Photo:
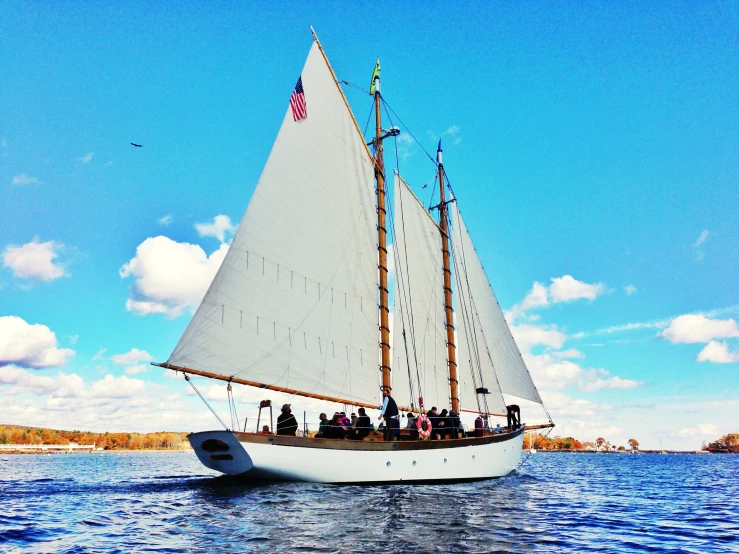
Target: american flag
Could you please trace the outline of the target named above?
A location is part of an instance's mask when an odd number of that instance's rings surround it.
[[[307,118],[307,110],[304,92],[302,82],[302,76],[298,80],[290,100],[290,104],[292,111],[294,121],[298,121]]]

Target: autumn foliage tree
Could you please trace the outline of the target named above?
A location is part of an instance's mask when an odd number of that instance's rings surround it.
[[[730,433],[713,442],[709,443],[708,450],[712,452],[716,452],[739,453],[739,433]]]
[[[639,446],[639,442],[635,439],[634,438],[630,438],[628,441],[629,447],[633,450],[638,450]]]
[[[99,448],[110,449],[162,449],[181,448],[186,438],[186,433],[165,432],[141,434],[137,433],[94,433],[75,430],[74,431],[33,428],[0,425],[0,444],[15,444],[22,445],[27,444],[69,445],[71,443],[82,445],[94,445]]]

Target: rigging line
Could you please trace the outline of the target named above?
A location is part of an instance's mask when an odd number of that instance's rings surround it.
[[[477,312],[471,287],[469,280],[469,274],[466,265],[466,254],[464,250],[464,244],[462,238],[462,232],[460,220],[461,215],[457,205],[456,210],[458,222],[455,226],[459,239],[459,243],[462,249],[461,256],[461,262],[463,267],[465,279],[469,296],[470,309],[472,313],[473,328],[475,332],[475,343],[478,360],[479,370],[481,382],[483,378],[482,371],[482,366],[479,360],[479,346],[477,343],[477,331],[474,317]],[[485,343],[486,351],[492,367],[495,380],[502,397],[502,390],[495,366],[493,363],[489,348],[487,344],[487,340],[481,327],[480,332]],[[487,400],[484,396],[483,399],[487,409]]]
[[[227,431],[229,430],[228,428],[222,420],[214,410],[196,387],[190,378],[185,372],[183,374],[187,382],[191,385],[193,389],[196,393],[210,410]]]
[[[526,364],[522,356],[517,344],[507,323],[504,320],[504,332],[493,345],[494,348],[504,338],[504,336],[509,338],[514,346],[516,352],[525,370],[528,381],[531,385],[539,398],[539,402],[543,407],[543,402]],[[501,309],[491,285],[488,279],[487,284],[500,311]],[[456,206],[458,217],[461,218],[461,212],[458,201],[456,202]],[[488,355],[490,356],[489,349],[487,343],[487,338],[486,341],[486,348],[488,348]],[[495,376],[499,384],[499,380],[496,371]],[[451,192],[451,185],[447,181]],[[461,242],[461,229],[460,232],[460,244]],[[463,250],[462,256],[465,257]],[[454,196],[454,197],[456,201],[456,196]]]
[[[398,147],[397,136],[393,136],[396,164],[396,170],[400,173],[399,164],[399,156]],[[392,127],[395,127],[394,122],[391,115],[387,108],[387,105],[383,103],[385,107],[385,112]]]
[[[467,327],[472,330],[472,333],[467,333],[467,340],[470,353],[474,358],[474,363],[471,368],[474,382],[475,376],[473,367],[476,367],[481,386],[484,386],[484,382],[477,338],[477,329],[475,324],[473,300],[467,272],[465,255],[463,245],[462,252],[457,255],[456,250],[453,258],[456,270],[458,271],[458,279],[461,281],[463,273],[464,275],[466,287],[459,283],[460,290],[466,290],[467,294],[467,303],[464,302],[465,298],[462,298],[462,303],[465,314],[464,321],[467,322]],[[461,238],[461,225],[457,224],[452,227],[458,234]],[[483,394],[482,401],[488,414],[489,408],[486,397]],[[478,407],[482,412],[482,407],[480,404],[480,395],[477,395]],[[493,365],[493,371],[497,383],[497,376]],[[458,270],[458,264],[461,266],[462,270]],[[474,347],[469,346],[471,340]],[[499,382],[497,387],[500,389]],[[460,237],[459,242],[462,243]]]
[[[381,101],[392,114],[397,118],[399,122],[406,130],[411,136],[414,140],[435,166],[437,162],[436,162],[435,158],[430,155],[425,149],[417,138],[413,134],[408,127],[394,111],[381,95]]]
[[[532,454],[531,449],[533,445],[532,440],[530,437],[529,441],[530,445],[529,452],[528,452],[526,457],[520,462],[517,468],[517,470],[521,468],[531,455]],[[549,428],[544,436],[546,439],[552,431],[554,429],[550,428],[550,430]]]
[[[404,299],[406,308],[410,316],[409,323],[411,334],[411,343],[418,382],[419,396],[423,396],[423,388],[421,382],[416,344],[415,323],[413,315],[413,306],[410,282],[403,284],[405,280],[400,279],[398,289],[402,294],[401,307]],[[400,199],[400,214],[403,237],[403,252],[405,260],[405,269],[408,269],[407,245],[405,241],[406,236],[402,189],[403,183],[399,183],[400,187],[398,191],[398,195]],[[392,229],[394,244],[398,244],[394,225],[395,219],[394,208],[391,202],[390,207],[391,222],[393,222]],[[399,259],[400,254],[397,247],[393,249],[396,260],[396,277],[398,274],[398,268],[402,266]],[[397,180],[402,181],[402,177]]]
[[[365,89],[357,85],[345,80],[341,80],[340,82],[346,85],[356,89],[366,94],[370,94],[369,90]]]

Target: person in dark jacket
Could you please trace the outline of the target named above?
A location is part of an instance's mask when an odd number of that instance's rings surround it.
[[[429,437],[430,440],[438,439],[439,436],[438,431],[438,418],[439,418],[436,407],[432,407],[426,414],[431,424],[432,428],[431,433]]]
[[[325,413],[321,413],[319,416],[320,421],[318,433],[315,436],[315,438],[325,438],[325,432],[328,427],[330,423]]]
[[[324,438],[337,439],[345,439],[345,432],[341,424],[341,416],[337,411],[334,415],[330,423],[326,428],[324,432]]]
[[[369,416],[367,416],[364,408],[359,408],[358,412],[359,416],[357,418],[355,427],[352,434],[349,438],[356,440],[363,440],[369,434],[371,421]]]
[[[443,409],[437,418],[438,425],[437,429],[439,435],[441,439],[445,439],[450,433],[448,414],[447,410]]]
[[[520,425],[521,422],[520,417],[520,406],[513,404],[507,406],[507,422],[509,430],[512,430]]]
[[[400,440],[399,418],[400,414],[396,403],[388,392],[383,392],[383,403],[380,407],[381,412],[378,419],[385,418],[384,441]]]
[[[277,435],[290,435],[295,436],[296,432],[298,428],[298,424],[294,416],[291,412],[291,404],[284,404],[281,410],[281,414],[277,417]]]
[[[455,439],[458,438],[460,433],[464,439],[464,430],[462,426],[461,421],[457,413],[453,409],[449,413],[449,417],[451,434],[451,438]]]

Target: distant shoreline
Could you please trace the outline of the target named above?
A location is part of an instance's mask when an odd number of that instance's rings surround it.
[[[604,450],[600,451],[588,450],[562,449],[548,449],[546,450],[536,450],[535,454],[550,453],[566,453],[589,454],[627,455],[636,454],[695,454],[699,455],[710,454],[730,454],[729,452],[723,451],[715,451],[715,452],[699,450],[678,451],[670,450],[647,450],[623,451]],[[523,450],[524,454],[529,451]]]
[[[119,449],[97,450],[75,450],[71,451],[65,450],[51,450],[47,451],[41,450],[9,450],[0,452],[0,459],[6,455],[68,455],[72,454],[77,455],[84,455],[95,454],[104,455],[138,453],[161,453],[184,452],[194,452],[192,448],[172,448],[168,449]]]

